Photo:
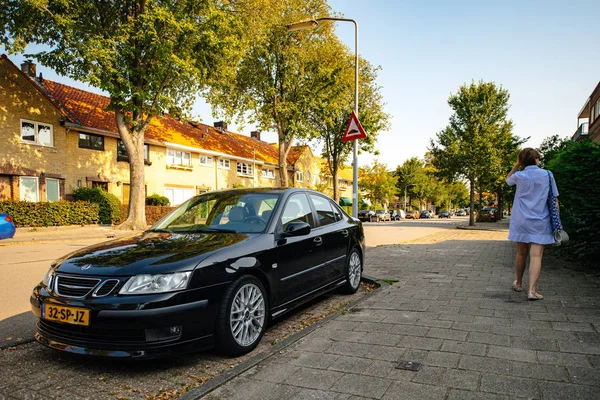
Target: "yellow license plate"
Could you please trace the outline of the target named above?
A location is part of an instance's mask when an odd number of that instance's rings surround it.
[[[89,326],[89,319],[90,311],[86,309],[71,307],[67,307],[48,304],[42,304],[42,319],[64,323],[79,325]]]

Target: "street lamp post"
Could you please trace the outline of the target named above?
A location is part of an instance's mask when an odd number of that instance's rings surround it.
[[[296,31],[300,30],[313,29],[318,26],[318,21],[331,21],[350,22],[354,24],[355,30],[355,86],[354,113],[358,119],[358,97],[359,89],[358,84],[359,76],[358,53],[358,23],[353,19],[330,17],[323,17],[304,21],[291,24],[287,27],[289,31]],[[357,219],[358,213],[358,140],[354,140],[353,147],[353,186],[352,209],[352,216]]]

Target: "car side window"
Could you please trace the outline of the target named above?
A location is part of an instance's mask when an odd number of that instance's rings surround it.
[[[334,213],[335,221],[339,221],[343,219],[343,213],[339,207],[334,203],[330,201],[330,206],[331,204]]]
[[[312,216],[312,212],[306,196],[307,195],[299,193],[291,196],[284,209],[281,218],[282,231],[285,231],[290,222],[307,222],[313,229],[315,225]]]
[[[310,195],[311,200],[316,211],[320,226],[324,226],[333,223],[337,221],[330,203],[328,200],[320,196],[314,195]]]

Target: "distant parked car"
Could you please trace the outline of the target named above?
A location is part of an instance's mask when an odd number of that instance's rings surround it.
[[[375,212],[376,211],[370,210],[362,210],[358,212],[358,219],[362,222],[378,222],[378,217]]]
[[[430,213],[430,211],[426,210],[422,210],[420,213],[420,218],[423,219],[427,219],[431,218]]]
[[[458,216],[466,216],[466,214],[465,210],[460,210],[458,211],[457,211],[455,215]]]
[[[445,210],[443,210],[438,214],[438,218],[450,218],[450,214],[449,211]]]
[[[16,229],[12,218],[9,214],[0,213],[0,239],[8,239],[14,237]]]
[[[418,211],[412,210],[410,210],[406,212],[406,219],[418,219],[420,218],[420,214]]]
[[[376,213],[377,216],[379,221],[391,221],[391,216],[389,212],[385,210],[378,210]]]
[[[406,214],[403,210],[395,211],[397,210],[392,210],[390,213],[391,220],[393,221],[397,221],[401,219],[406,218]]]

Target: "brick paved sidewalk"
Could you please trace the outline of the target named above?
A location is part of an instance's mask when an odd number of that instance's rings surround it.
[[[507,232],[451,230],[401,245],[376,247],[368,250],[366,273],[379,278],[399,280],[346,314],[326,324],[298,342],[209,394],[207,399],[353,399],[366,398],[389,399],[403,398],[418,399],[600,399],[600,281],[560,261],[546,257],[538,289],[545,295],[544,301],[528,302],[525,293],[512,292],[514,246],[505,239]],[[423,363],[423,368],[417,372],[394,369],[395,364],[401,359]]]

